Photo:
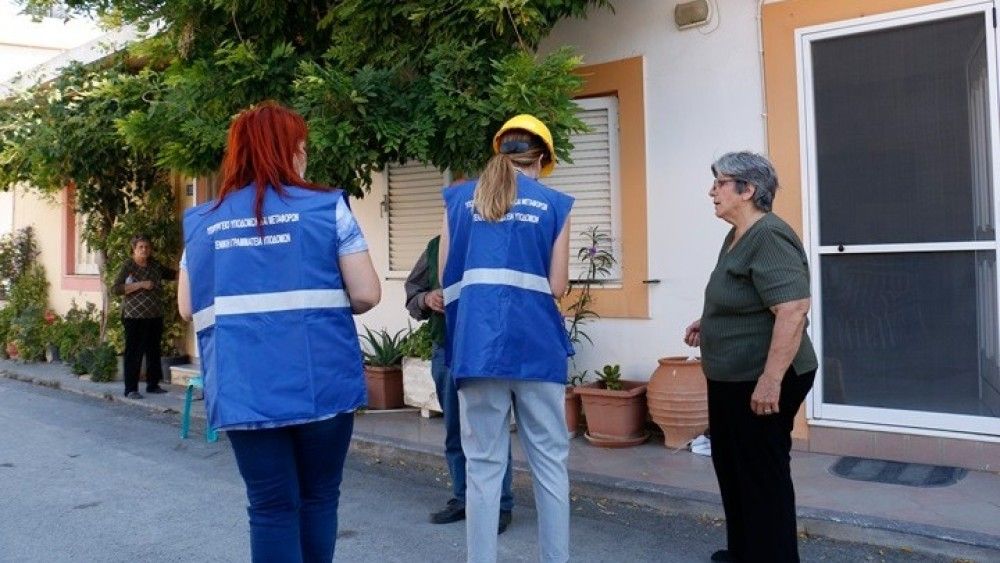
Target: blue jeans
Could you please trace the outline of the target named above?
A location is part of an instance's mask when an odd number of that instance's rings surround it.
[[[440,405],[442,409],[446,432],[445,443],[445,456],[452,482],[452,496],[464,504],[466,497],[466,458],[462,448],[459,404],[457,387],[445,363],[444,348],[434,346],[431,362],[431,371]],[[512,476],[512,464],[510,450],[508,445],[507,465],[502,484],[500,510],[509,511],[513,509]]]
[[[317,562],[329,563],[333,559],[337,530],[337,512],[344,465],[353,429],[354,413],[345,413],[324,421],[271,429],[228,431],[228,436],[247,490],[252,558],[254,562],[304,563]]]

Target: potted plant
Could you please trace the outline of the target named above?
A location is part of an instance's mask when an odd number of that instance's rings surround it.
[[[659,365],[650,378],[647,393],[648,406],[652,419],[663,431],[666,446],[673,448],[683,447],[691,440],[704,432],[708,425],[707,381],[701,369],[701,364],[699,358],[677,357],[666,357],[658,360]]]
[[[438,398],[435,384],[431,371],[431,358],[433,350],[433,339],[429,324],[424,322],[415,330],[411,330],[405,340],[403,346],[402,373],[403,383],[404,403],[409,406],[420,408],[422,416],[428,417],[431,411],[442,412]]]
[[[576,291],[574,300],[565,306],[568,336],[572,345],[577,349],[584,341],[593,346],[593,340],[583,328],[585,324],[600,317],[598,313],[591,308],[593,301],[592,287],[611,277],[616,260],[610,250],[612,241],[610,235],[601,231],[596,225],[581,232],[587,244],[577,251],[577,259],[584,268],[580,277],[571,280],[570,287]],[[582,417],[581,397],[576,393],[576,388],[586,382],[587,370],[579,370],[574,356],[570,358],[565,398],[565,406],[567,429],[571,438],[576,436],[579,429]]]
[[[363,346],[364,369],[368,396],[368,409],[379,410],[403,407],[403,386],[401,364],[403,356],[403,345],[405,341],[405,329],[391,335],[386,329],[375,332],[366,327],[366,333],[361,337],[366,346]]]
[[[622,380],[620,367],[616,365],[605,365],[601,371],[597,373],[598,381],[577,387],[575,392],[581,396],[584,411],[587,421],[588,431],[585,435],[588,441],[595,445],[605,447],[623,447],[641,444],[648,438],[649,434],[645,429],[647,410],[645,397],[647,382]]]

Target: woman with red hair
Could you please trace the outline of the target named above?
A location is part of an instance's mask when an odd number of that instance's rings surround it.
[[[300,115],[274,102],[265,102],[239,114],[230,127],[222,172],[222,186],[217,200],[189,209],[184,217],[185,251],[179,278],[178,305],[183,318],[193,320],[198,340],[209,426],[227,432],[247,491],[253,561],[330,561],[334,554],[340,483],[353,427],[353,412],[367,402],[360,350],[352,315],[370,310],[380,300],[380,285],[363,236],[341,190],[320,187],[305,181],[307,126]]]

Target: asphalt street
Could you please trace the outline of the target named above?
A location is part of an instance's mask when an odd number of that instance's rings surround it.
[[[142,408],[88,398],[25,383],[0,378],[0,562],[236,562],[250,560],[244,491],[227,441],[207,445],[199,435],[180,441],[176,414],[156,414]],[[444,562],[465,560],[464,527],[461,523],[439,526],[427,523],[428,513],[448,499],[447,476],[438,470],[396,463],[384,463],[363,453],[349,456],[342,492],[337,562]],[[573,501],[572,560],[588,562],[703,561],[725,541],[719,521],[664,514],[606,501],[580,498]],[[946,561],[914,553],[805,537],[800,547],[804,561]],[[500,561],[536,561],[535,517],[528,489],[518,490],[513,524],[500,540]]]

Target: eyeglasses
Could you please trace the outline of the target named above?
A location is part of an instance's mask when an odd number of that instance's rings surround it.
[[[731,182],[739,184],[746,184],[745,180],[734,178],[715,178],[713,181],[713,186],[715,189],[719,189],[726,184]]]

